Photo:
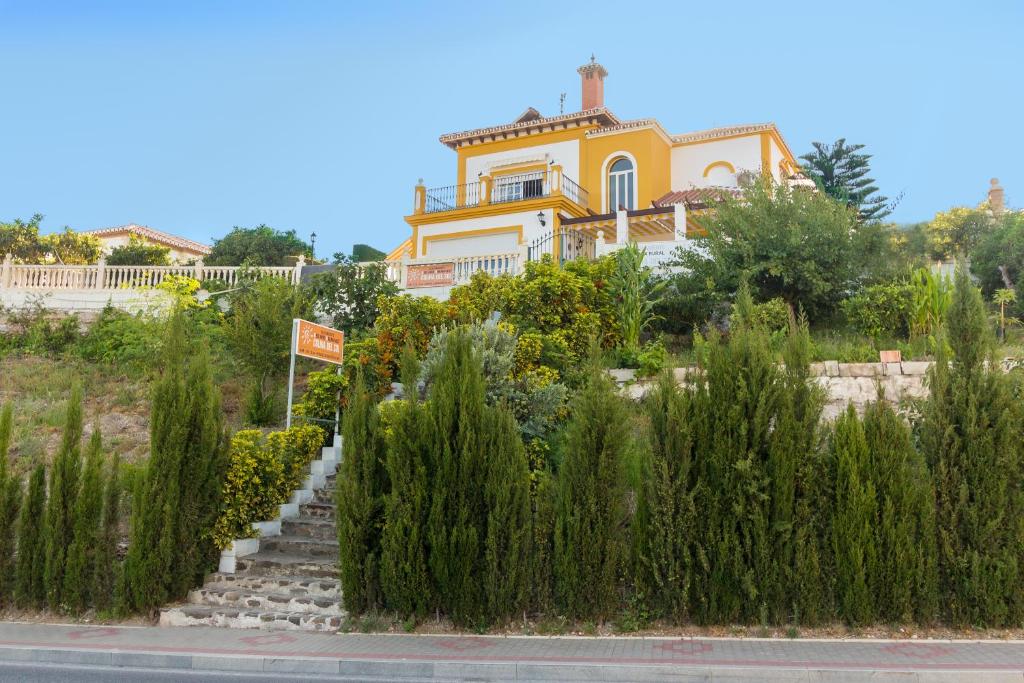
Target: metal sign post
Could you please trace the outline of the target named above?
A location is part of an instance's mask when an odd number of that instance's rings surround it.
[[[294,377],[296,360],[297,332],[299,323],[298,319],[293,319],[290,348],[290,362],[288,392],[287,406],[286,429],[291,427],[294,386]]]

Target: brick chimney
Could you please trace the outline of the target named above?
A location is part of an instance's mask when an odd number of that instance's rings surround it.
[[[581,76],[582,96],[582,111],[604,107],[604,86],[603,82],[608,73],[604,67],[597,63],[593,54],[589,63],[576,69]]]
[[[988,200],[989,208],[994,216],[998,216],[1002,214],[1005,209],[1005,202],[1004,189],[1000,186],[997,178],[992,178],[990,182],[990,188],[988,192]]]

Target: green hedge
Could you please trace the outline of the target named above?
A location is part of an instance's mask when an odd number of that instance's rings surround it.
[[[258,430],[244,430],[235,434],[231,441],[229,466],[222,493],[222,510],[212,533],[219,548],[226,548],[233,539],[255,537],[253,522],[276,518],[278,506],[288,500],[292,492],[300,485],[306,468],[315,457],[323,442],[323,429],[314,425],[303,425],[265,435]]]

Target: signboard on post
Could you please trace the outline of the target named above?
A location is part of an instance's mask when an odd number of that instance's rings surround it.
[[[409,265],[406,274],[406,289],[417,288],[452,286],[455,281],[455,264],[451,262]]]
[[[344,332],[301,319],[293,319],[291,344],[286,426],[291,428],[295,365],[296,356],[302,356],[338,365],[338,371],[340,375],[343,362],[344,340]],[[337,434],[339,416],[336,412],[335,421],[335,434]]]
[[[295,354],[339,365],[343,363],[344,332],[296,318]]]

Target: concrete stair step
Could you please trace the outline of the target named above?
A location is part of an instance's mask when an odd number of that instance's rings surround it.
[[[335,490],[333,486],[315,490],[313,497],[312,502],[328,504],[334,504],[335,500]]]
[[[336,579],[308,576],[261,576],[230,574],[217,572],[208,576],[203,588],[283,594],[294,596],[306,596],[332,598],[340,598],[340,582]]]
[[[189,592],[188,602],[193,605],[201,605],[227,607],[249,610],[253,609],[277,612],[295,612],[331,615],[342,615],[341,599],[337,596],[330,598],[326,597],[298,596],[281,593],[269,593],[231,589],[204,587]]]
[[[284,520],[281,526],[281,531],[283,535],[307,537],[324,540],[337,540],[337,528],[334,521],[311,517],[300,517]]]
[[[305,536],[282,535],[261,539],[260,551],[279,552],[309,558],[329,558],[335,561],[338,555],[338,542],[334,539],[319,539]]]
[[[186,605],[161,610],[160,621],[161,626],[195,626],[199,625],[238,628],[251,628],[267,630],[297,630],[332,632],[338,630],[342,619],[342,615],[327,615],[298,612],[260,610],[200,605]]]
[[[335,507],[333,503],[308,502],[300,505],[299,510],[301,516],[318,518],[319,519],[334,520],[335,516]]]
[[[268,577],[297,576],[335,579],[338,575],[337,562],[337,552],[331,557],[320,557],[312,558],[306,555],[297,555],[293,553],[273,552],[262,549],[258,553],[237,559],[236,575],[253,577],[258,576]]]

